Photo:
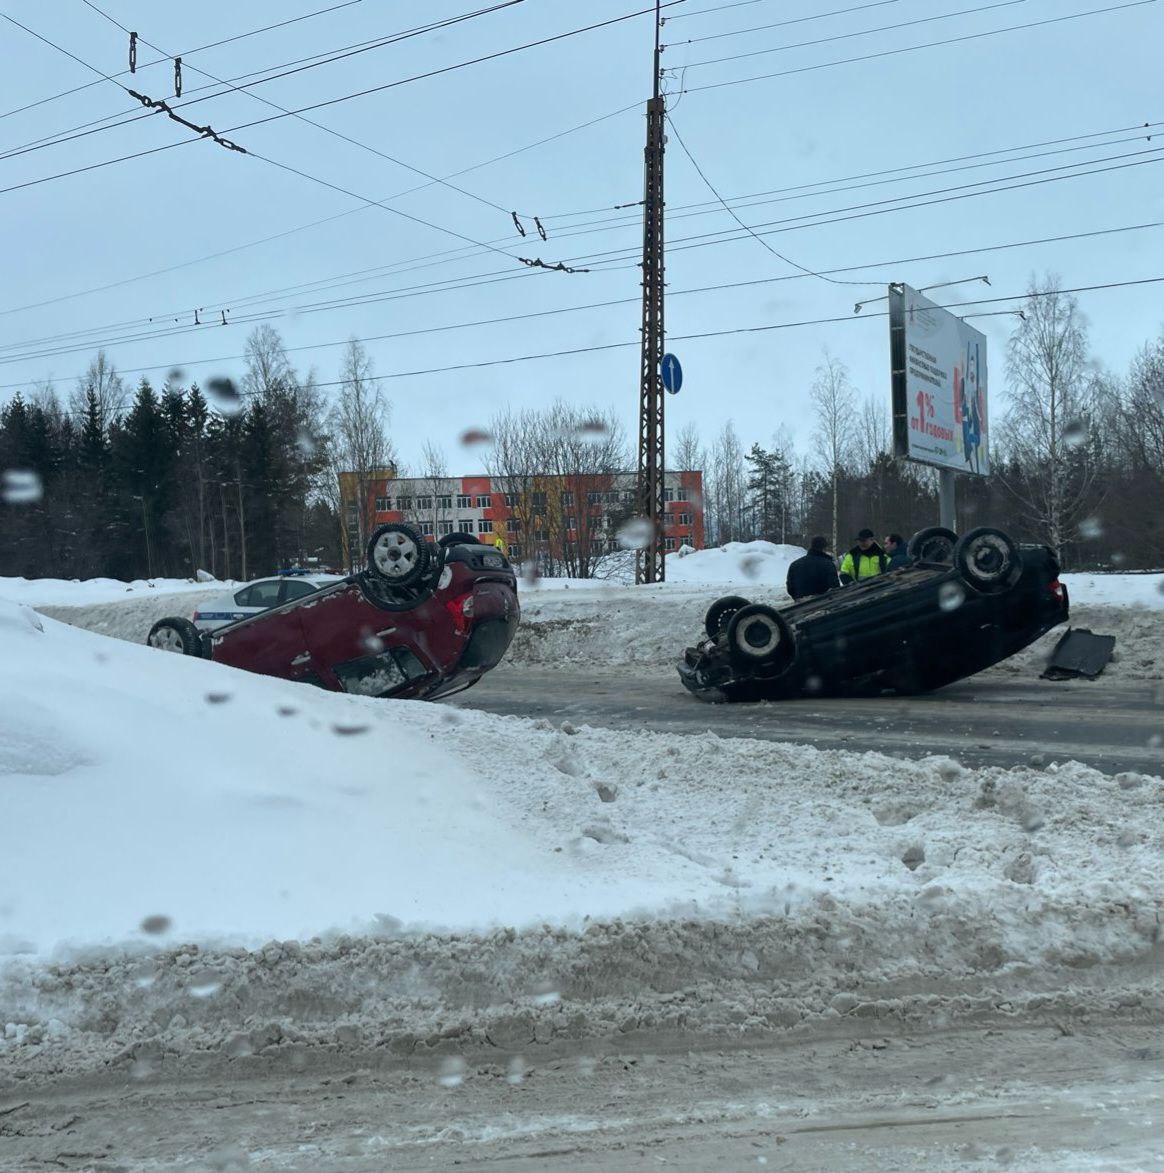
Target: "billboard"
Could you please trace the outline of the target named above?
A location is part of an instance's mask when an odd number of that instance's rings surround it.
[[[987,341],[984,334],[905,284],[889,285],[890,344],[895,456],[969,474],[986,475],[990,473],[987,383]]]

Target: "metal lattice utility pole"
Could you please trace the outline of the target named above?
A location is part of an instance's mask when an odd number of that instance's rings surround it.
[[[638,495],[640,515],[650,521],[650,542],[636,554],[636,584],[659,582],[665,580],[665,562],[662,535],[664,515],[664,396],[661,377],[661,362],[664,350],[664,100],[660,92],[660,60],[661,0],[656,0],[655,44],[653,59],[653,97],[647,102],[647,137],[645,155],[644,229],[642,271],[642,329],[641,350],[638,473]]]

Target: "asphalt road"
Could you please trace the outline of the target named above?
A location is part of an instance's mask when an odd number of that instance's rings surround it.
[[[908,757],[945,753],[968,766],[1012,766],[1077,760],[1108,773],[1133,771],[1164,776],[1164,690],[1159,682],[1068,681],[1056,682],[986,674],[922,696],[849,699],[821,699],[743,704],[707,704],[684,691],[673,670],[502,668],[487,675],[476,687],[448,702],[483,711],[610,728],[688,734],[711,730],[723,737],[751,737],[813,745],[823,749],[871,750]]]

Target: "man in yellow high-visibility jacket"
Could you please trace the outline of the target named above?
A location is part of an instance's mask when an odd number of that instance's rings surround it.
[[[877,544],[873,531],[865,527],[858,533],[856,545],[845,554],[840,567],[840,576],[843,584],[857,583],[884,573],[888,564],[888,557],[881,546]]]

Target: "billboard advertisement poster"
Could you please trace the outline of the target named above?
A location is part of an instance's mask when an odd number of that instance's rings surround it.
[[[987,336],[905,284],[889,286],[889,307],[895,455],[967,474],[986,475],[990,473],[987,380]]]

